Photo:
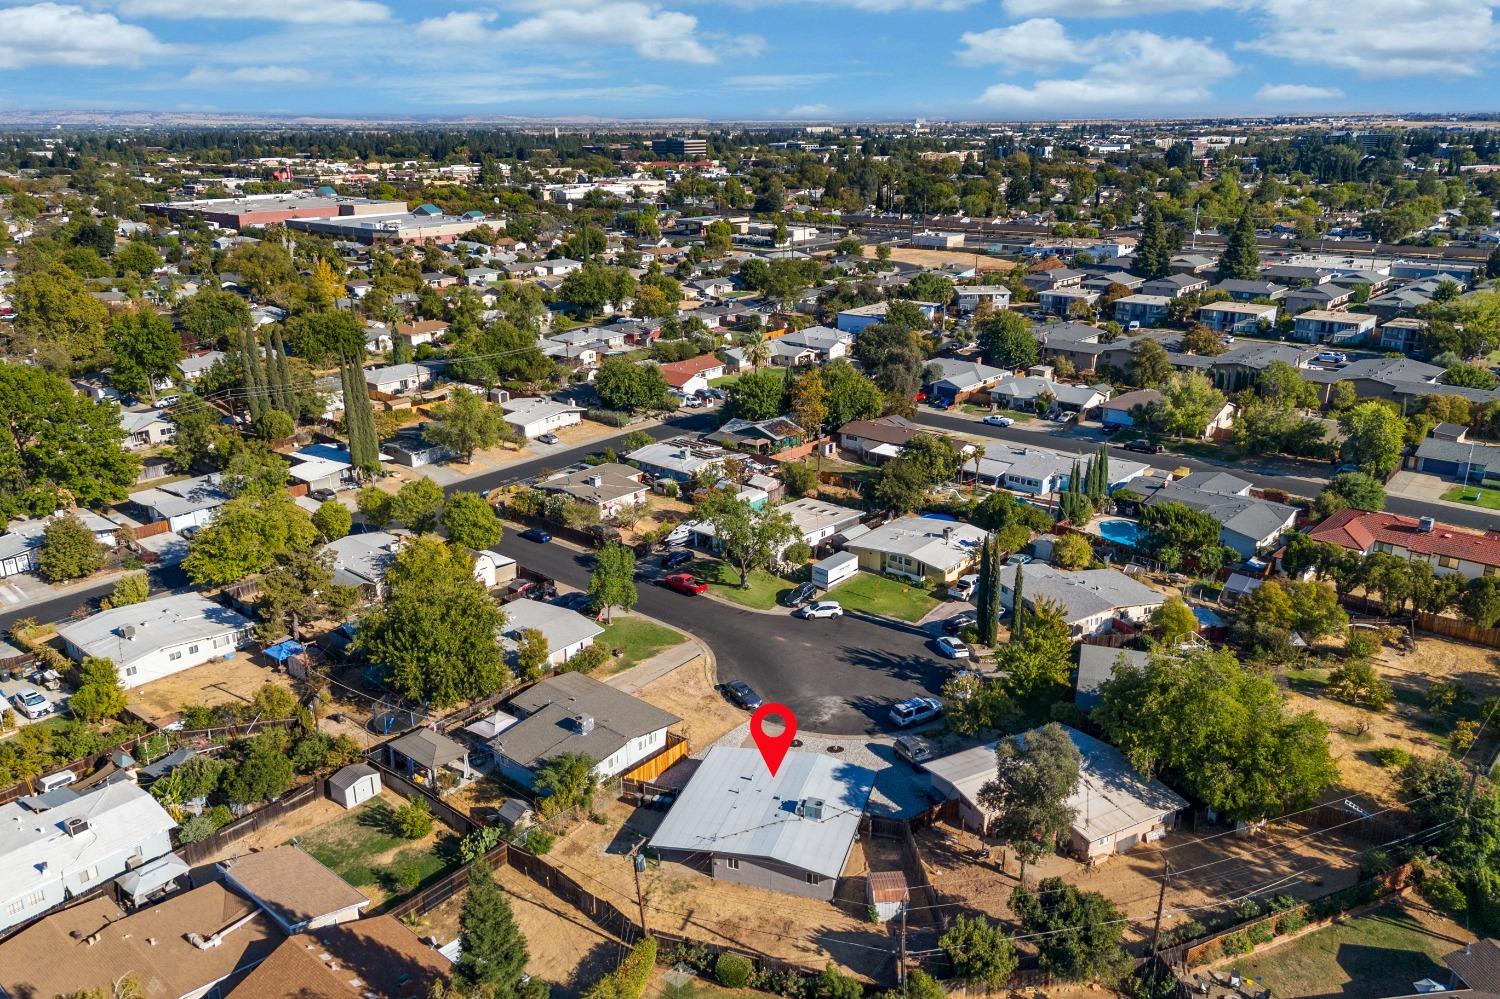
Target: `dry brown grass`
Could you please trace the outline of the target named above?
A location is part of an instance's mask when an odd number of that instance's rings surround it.
[[[129,692],[129,705],[132,711],[163,724],[188,704],[215,706],[226,703],[249,704],[259,689],[266,684],[276,684],[290,688],[292,683],[285,675],[253,663],[249,653],[242,651],[229,660],[216,660],[151,682]]]

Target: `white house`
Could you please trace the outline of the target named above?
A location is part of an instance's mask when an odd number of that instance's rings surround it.
[[[1002,311],[1008,308],[1011,300],[1011,291],[1006,285],[976,285],[972,286],[959,286],[954,289],[957,307],[961,313],[973,313],[983,302],[987,302],[994,311]]]
[[[434,382],[435,369],[427,365],[412,363],[364,369],[364,378],[369,389],[390,395],[398,395],[429,386]]]
[[[542,397],[512,399],[502,404],[506,422],[528,439],[566,427],[581,423],[584,408]]]
[[[176,425],[164,411],[159,409],[149,409],[144,411],[121,410],[120,421],[125,434],[123,444],[127,450],[139,450],[169,443],[175,438],[177,431]]]
[[[215,364],[225,359],[226,355],[223,351],[213,350],[195,352],[178,361],[177,366],[183,380],[187,382],[196,381],[209,371]]]
[[[45,531],[52,518],[39,518],[10,524],[0,539],[0,578],[37,570],[36,554],[42,543]],[[101,516],[88,510],[78,510],[72,512],[92,533],[96,542],[111,547],[115,546],[118,526]]]
[[[776,511],[790,517],[803,542],[812,547],[861,522],[862,516],[861,511],[811,497],[802,497],[788,502],[778,507]]]
[[[1086,637],[1106,632],[1111,621],[1117,618],[1139,625],[1147,623],[1151,614],[1165,602],[1166,595],[1124,573],[1111,569],[1102,569],[1067,572],[1043,563],[1032,563],[1022,566],[1011,566],[1001,569],[1001,603],[1004,608],[1013,608],[1015,579],[1018,569],[1023,571],[1023,601],[1032,608],[1043,598],[1062,607],[1065,620],[1075,637]]]
[[[564,753],[584,753],[596,761],[595,772],[602,780],[625,773],[669,747],[669,729],[682,719],[628,694],[577,671],[549,676],[513,697],[505,709],[519,720],[491,740],[502,775],[524,787],[532,788],[536,770],[551,758]]]
[[[220,507],[230,499],[220,486],[220,477],[216,472],[131,493],[128,498],[134,513],[149,524],[166,520],[172,533],[204,526],[212,521]]]
[[[216,659],[230,656],[250,641],[254,624],[246,617],[195,592],[170,594],[100,612],[82,620],[60,626],[57,631],[70,658],[80,662],[87,657],[108,658],[116,664],[123,687],[133,688]]]
[[[604,630],[593,619],[570,609],[528,598],[521,598],[505,605],[506,620],[501,629],[502,646],[513,649],[523,631],[533,629],[541,631],[548,639],[548,662],[555,667],[560,666],[591,645]]]
[[[622,509],[637,506],[645,502],[649,486],[643,480],[643,473],[636,468],[618,463],[604,463],[559,474],[538,483],[538,488],[550,492],[559,492],[577,502],[591,505],[599,511],[601,519],[609,519]]]
[[[861,535],[847,544],[845,549],[859,556],[861,570],[887,574],[934,584],[950,584],[977,562],[985,534],[982,529],[964,523],[917,516],[906,516],[889,522]]]
[[[37,811],[18,801],[0,807],[0,922],[0,931],[29,920],[71,897],[90,890],[171,851],[171,831],[177,824],[152,796],[128,781],[105,784],[48,809]]]

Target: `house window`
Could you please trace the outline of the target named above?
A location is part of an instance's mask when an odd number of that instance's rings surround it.
[[[124,675],[128,677],[137,675],[138,667],[130,666],[125,669]]]
[[[24,900],[18,899],[7,903],[6,911],[8,915],[13,915],[19,913],[25,908]]]
[[[175,661],[181,659],[183,654],[181,650],[175,650],[169,654],[169,661]]]
[[[1500,567],[1494,566],[1484,566],[1483,575],[1487,577],[1492,577],[1496,575],[1500,575]]]
[[[197,654],[199,651],[199,646],[196,644],[189,646],[188,651],[189,654]]]
[[[1384,542],[1376,542],[1374,547],[1376,551],[1389,554],[1393,553],[1393,547],[1391,544]]]
[[[740,870],[740,863],[739,859],[730,857],[731,858],[725,858],[725,865],[728,870]]]
[[[221,636],[213,638],[213,648],[220,648],[230,643],[230,640],[228,636]]]
[[[1439,566],[1448,569],[1456,569],[1459,565],[1459,559],[1454,557],[1444,556],[1439,558]]]
[[[812,872],[807,872],[805,876],[806,883],[810,885],[815,885],[819,884],[821,880],[820,876]]]

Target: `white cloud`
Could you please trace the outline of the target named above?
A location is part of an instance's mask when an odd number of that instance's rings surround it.
[[[834,79],[834,74],[824,73],[784,74],[769,73],[765,74],[746,74],[727,77],[723,82],[728,87],[744,90],[782,90],[813,85]]]
[[[1297,62],[1350,71],[1367,78],[1427,75],[1474,76],[1500,46],[1500,29],[1493,18],[1493,0],[1361,0],[1357,3],[1308,3],[1303,0],[1258,0],[1258,9],[1265,31],[1241,47]]]
[[[796,105],[788,110],[787,117],[794,118],[810,118],[827,117],[833,112],[829,105],[819,103]]]
[[[339,24],[388,19],[391,13],[389,8],[372,0],[120,0],[119,9],[126,15],[175,19],[215,19],[262,20],[309,24],[335,23]]]
[[[112,14],[88,11],[76,6],[48,2],[0,9],[0,68],[12,69],[42,65],[63,65],[84,67],[137,66],[149,58],[166,54],[170,49],[145,28],[122,22]]]
[[[582,0],[565,7],[552,2],[544,6],[529,5],[535,12],[510,26],[491,28],[497,16],[489,12],[455,12],[421,22],[416,30],[422,36],[456,43],[569,48],[584,46],[627,45],[647,59],[705,64],[716,62],[716,54],[696,36],[698,21],[693,15],[634,0]],[[760,36],[741,36],[738,45],[753,52],[765,45]]]
[[[958,59],[972,65],[997,64],[1010,69],[1042,63],[1080,64],[1087,67],[1078,77],[1037,79],[1029,85],[1002,82],[985,89],[978,102],[997,109],[1048,114],[1092,110],[1131,110],[1202,102],[1211,97],[1210,86],[1236,72],[1235,64],[1208,40],[1165,36],[1148,31],[1122,30],[1087,38],[1072,38],[1052,19],[1038,19],[1005,28],[962,35]]]
[[[319,77],[304,68],[271,65],[261,66],[243,66],[230,69],[198,66],[182,79],[185,84],[203,86],[244,85],[257,86],[279,86],[311,83]]]
[[[1230,0],[1075,0],[1061,7],[1053,0],[1003,0],[1002,6],[1007,14],[1014,17],[1025,17],[1046,14],[1059,14],[1069,17],[1110,17],[1127,18],[1179,11],[1196,11],[1229,5]]]
[[[1263,85],[1254,97],[1260,101],[1276,103],[1304,103],[1343,98],[1345,94],[1340,88],[1300,84],[1283,83]]]

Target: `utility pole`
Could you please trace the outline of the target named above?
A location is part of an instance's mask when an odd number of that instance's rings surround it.
[[[645,856],[640,852],[645,840],[643,839],[635,845],[630,854],[638,905],[639,919],[643,936],[650,936],[647,920],[640,875],[645,863]]]
[[[1164,874],[1159,889],[1159,894],[1152,935],[1150,982],[1154,986],[1159,964],[1159,940],[1166,892],[1171,873],[1171,866],[1170,861],[1166,861]]]
[[[910,901],[905,901],[901,903],[900,916],[900,951],[897,967],[898,985],[904,992],[906,984],[907,936],[907,909]]]

